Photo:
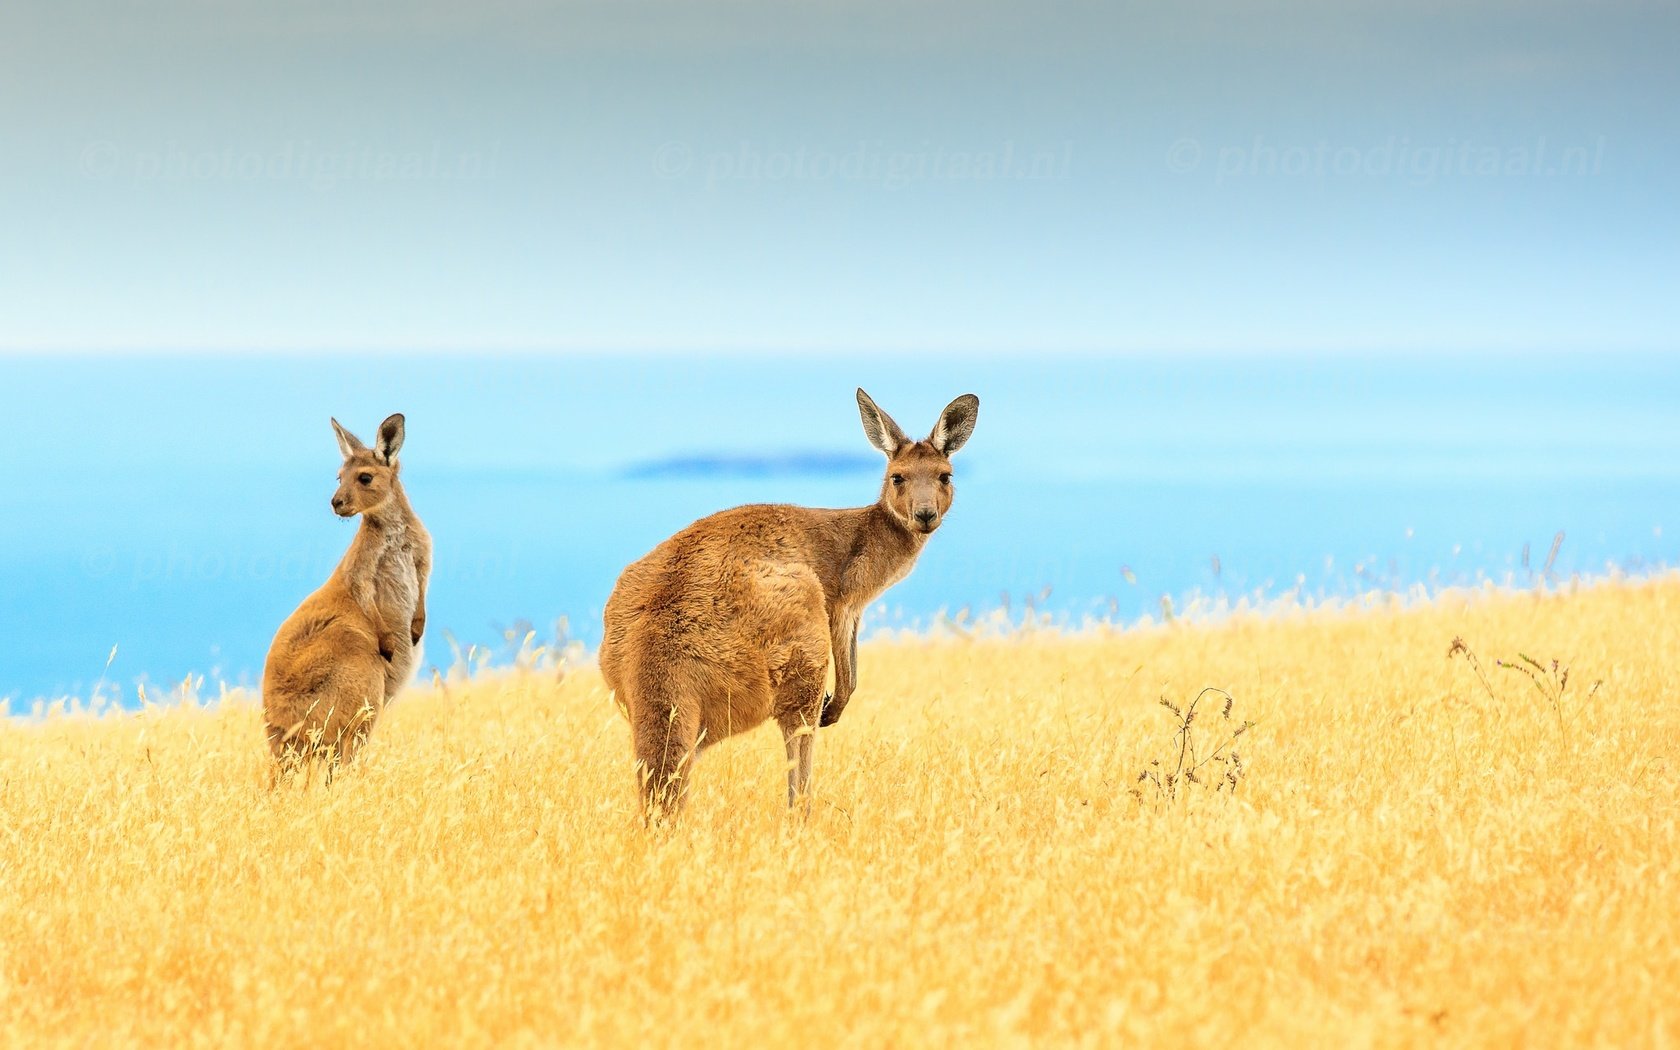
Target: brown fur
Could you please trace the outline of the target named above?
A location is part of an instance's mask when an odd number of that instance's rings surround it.
[[[828,510],[782,505],[752,505],[724,511],[689,525],[623,572],[607,605],[600,663],[604,678],[628,709],[645,810],[651,817],[680,806],[694,758],[703,748],[772,719],[781,727],[789,761],[789,803],[809,794],[814,730],[837,722],[856,686],[856,637],[863,609],[907,572],[952,503],[950,458],[972,430],[979,400],[968,394],[948,405],[929,439],[913,442],[859,389],[857,397],[867,436],[889,459],[878,502],[858,509]],[[823,695],[832,658],[835,684],[832,698]]]
[[[367,738],[378,715],[406,683],[419,660],[425,621],[425,593],[431,561],[431,540],[408,501],[400,482],[397,455],[405,431],[400,413],[382,423],[374,450],[333,421],[344,459],[332,505],[340,517],[363,516],[355,536],[333,575],[281,625],[268,654],[263,677],[263,705],[270,748],[284,768],[315,757],[334,765],[351,760]]]

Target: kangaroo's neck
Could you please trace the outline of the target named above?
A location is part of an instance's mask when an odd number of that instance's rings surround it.
[[[833,582],[825,581],[833,600],[845,608],[860,610],[909,573],[927,540],[927,535],[910,530],[882,505],[877,504],[847,513],[836,537],[838,557],[832,567]]]
[[[385,532],[399,531],[407,527],[413,518],[413,512],[400,481],[393,477],[391,495],[383,504],[363,515],[363,528],[370,527]]]
[[[413,513],[401,485],[394,481],[391,496],[377,507],[363,513],[348,561],[354,561],[355,550],[360,548],[377,550],[404,541]]]

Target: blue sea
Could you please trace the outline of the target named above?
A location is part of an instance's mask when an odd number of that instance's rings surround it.
[[[276,625],[327,576],[353,533],[329,511],[338,462],[329,416],[367,437],[389,412],[407,413],[402,477],[436,544],[427,662],[448,665],[449,638],[498,650],[527,630],[594,645],[602,606],[621,567],[694,518],[749,501],[849,507],[874,500],[883,464],[862,436],[852,391],[861,384],[911,434],[926,433],[951,397],[973,391],[983,402],[974,439],[956,456],[957,503],[909,579],[888,592],[869,624],[913,627],[959,611],[1036,608],[1074,623],[1092,615],[1124,621],[1159,612],[1163,597],[1301,593],[1328,596],[1492,580],[1528,584],[1541,572],[1559,532],[1553,576],[1648,570],[1675,562],[1680,531],[1680,361],[1653,356],[1507,354],[1496,357],[937,355],[795,357],[694,355],[133,357],[0,357],[0,694],[22,711],[35,699],[103,692],[134,703],[137,683],[166,689],[192,673],[229,684],[254,684]]]

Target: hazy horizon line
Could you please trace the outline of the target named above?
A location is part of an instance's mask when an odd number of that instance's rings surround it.
[[[162,358],[245,357],[255,359],[315,358],[342,354],[371,357],[411,355],[437,359],[459,357],[516,359],[529,358],[677,357],[752,358],[790,355],[833,358],[854,355],[874,358],[910,354],[949,357],[968,355],[988,359],[1030,357],[1085,359],[1110,357],[1144,359],[1171,357],[1313,359],[1334,357],[1451,359],[1468,354],[1491,359],[1538,355],[1560,357],[1608,353],[1640,357],[1670,354],[1680,350],[1680,338],[1662,343],[1608,339],[1596,340],[1409,342],[1398,340],[1303,340],[1119,342],[1108,344],[1050,341],[1039,343],[874,343],[742,341],[673,341],[431,342],[359,344],[291,343],[230,344],[158,343],[120,345],[72,344],[0,344],[0,358]]]

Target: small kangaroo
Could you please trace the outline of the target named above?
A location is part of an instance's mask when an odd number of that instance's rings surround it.
[[[283,768],[319,757],[331,767],[351,760],[365,741],[377,717],[408,680],[419,660],[426,617],[425,596],[431,561],[431,539],[404,494],[396,458],[405,437],[405,416],[394,413],[381,424],[373,450],[332,419],[343,461],[331,507],[341,518],[363,515],[355,536],[333,575],[282,624],[269,650],[263,677],[263,704],[270,747]]]
[[[888,459],[879,499],[868,507],[836,510],[757,504],[724,511],[694,522],[623,571],[607,604],[599,662],[605,680],[628,710],[645,817],[672,816],[682,805],[689,769],[698,751],[773,718],[782,731],[788,760],[788,805],[803,797],[809,806],[815,728],[836,724],[855,689],[857,637],[861,614],[886,588],[905,577],[953,502],[951,456],[967,441],[977,421],[978,397],[964,394],[945,407],[928,439],[912,442],[861,388],[856,395],[865,435]],[[832,697],[823,695],[831,662],[835,673]]]

